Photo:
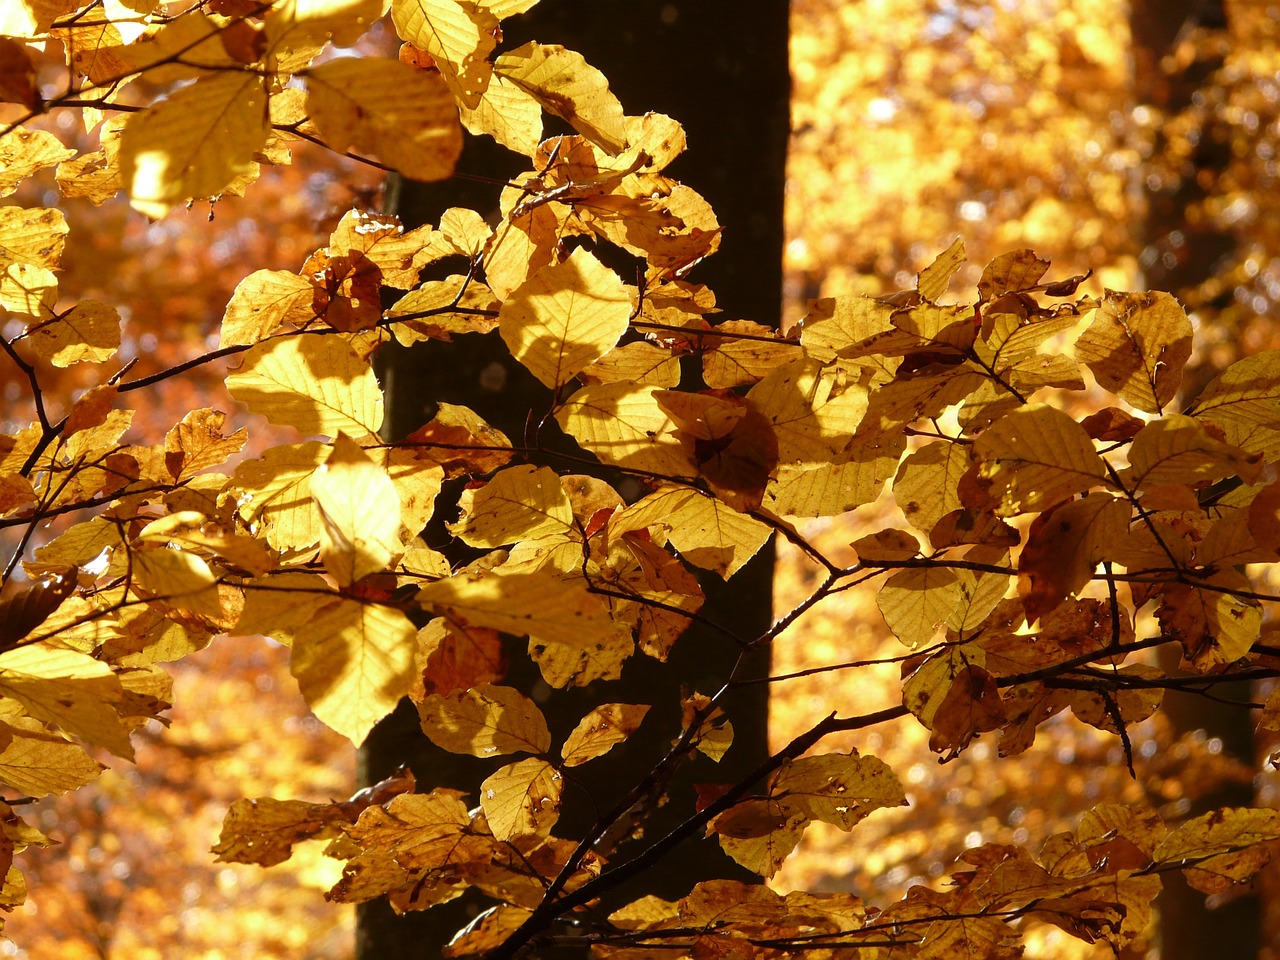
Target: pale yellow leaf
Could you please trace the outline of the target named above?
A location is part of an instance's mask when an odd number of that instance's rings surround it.
[[[294,48],[320,44],[331,38],[337,46],[351,46],[386,12],[389,0],[277,0],[264,19],[263,28],[269,43],[273,47],[284,45]]]
[[[0,197],[11,195],[23,181],[42,168],[55,165],[75,156],[76,150],[67,147],[52,133],[42,130],[30,131],[18,125],[0,138]],[[13,3],[2,3],[0,7],[0,18],[13,7]]]
[[[499,312],[499,329],[512,354],[546,386],[556,388],[566,383],[589,364],[607,354],[626,331],[632,308],[630,294],[617,275],[599,262],[587,249],[578,247],[567,260],[538,271],[506,298]]]
[[[563,787],[561,774],[547,762],[533,757],[503,767],[484,780],[480,790],[481,804],[487,823],[498,841],[509,841],[522,836],[547,834],[558,818]]]
[[[650,705],[640,704],[608,703],[595,708],[582,719],[564,742],[561,753],[565,766],[576,766],[602,755],[635,733],[649,710]]]
[[[451,752],[486,757],[522,751],[537,754],[546,752],[550,746],[550,734],[543,714],[534,702],[512,687],[482,684],[472,688],[454,691],[446,695],[430,694],[418,706],[422,729],[435,744]]]
[[[129,118],[122,135],[120,153],[121,174],[133,206],[145,215],[158,218],[189,199],[219,195],[233,180],[250,172],[269,132],[267,100],[262,78],[253,72],[233,71],[206,76],[172,93],[167,99]]]
[[[323,607],[295,637],[290,668],[308,705],[320,720],[359,746],[375,724],[392,711],[401,698],[407,694],[414,679],[415,627],[400,609],[343,599]]]
[[[462,124],[471,134],[492,136],[499,144],[517,153],[532,157],[537,151],[543,132],[542,107],[536,99],[521,87],[500,74],[493,74],[483,93],[472,107],[462,106],[460,116]]]
[[[448,525],[450,532],[472,546],[489,548],[555,534],[564,535],[572,532],[574,518],[570,502],[560,483],[559,477],[550,468],[521,465],[500,471],[483,487],[463,491],[459,504],[463,519]]]
[[[672,388],[678,385],[680,378],[680,358],[670,350],[651,343],[641,341],[629,343],[613,349],[583,370],[580,375],[586,382],[609,383],[624,381],[667,388]]]
[[[320,65],[307,72],[308,107],[329,148],[340,154],[352,149],[373,155],[408,178],[426,181],[441,180],[451,175],[462,146],[462,133],[453,99],[444,81],[395,60],[380,58],[340,58]]]
[[[829,463],[849,442],[867,410],[869,394],[860,379],[859,368],[837,362],[825,365],[803,357],[777,367],[746,394],[751,403],[771,421],[778,440],[778,460],[780,464],[796,462]]]
[[[955,443],[935,442],[926,445],[904,459],[894,480],[893,493],[897,505],[911,525],[928,535],[942,517],[962,506],[958,492],[959,480],[967,470],[970,462],[966,445]]]
[[[321,559],[329,573],[342,585],[348,585],[368,574],[385,570],[401,548],[399,500],[395,486],[385,470],[371,459],[359,445],[344,434],[339,434],[325,463],[319,466],[310,478],[310,492],[319,510],[322,523],[320,546]]]
[[[242,366],[226,378],[227,387],[231,395],[274,423],[292,426],[304,434],[336,437],[340,431],[357,438],[376,433],[383,423],[383,398],[371,365],[339,336],[303,335],[274,338],[257,344],[247,352]]]
[[[422,587],[417,596],[423,608],[465,626],[488,627],[517,636],[531,636],[547,642],[577,645],[590,638],[607,637],[615,631],[608,608],[599,597],[589,593],[581,579],[560,575],[554,570],[523,567],[513,571],[470,569]]]

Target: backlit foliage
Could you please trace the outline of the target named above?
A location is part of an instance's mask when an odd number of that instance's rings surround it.
[[[1120,948],[1142,931],[1165,872],[1178,871],[1208,894],[1247,882],[1280,836],[1280,813],[1241,807],[1169,824],[1145,807],[1104,802],[1035,851],[991,843],[966,851],[944,887],[915,886],[896,904],[711,880],[674,903],[647,896],[600,918],[591,904],[683,843],[707,837],[762,878],[774,875],[811,823],[844,829],[907,798],[898,774],[875,755],[824,749],[824,740],[913,716],[944,762],[991,734],[1007,759],[1026,751],[1044,720],[1063,712],[1118,737],[1159,709],[1163,690],[1277,675],[1257,571],[1280,560],[1280,355],[1266,352],[1234,364],[1187,405],[1178,399],[1193,324],[1168,293],[1089,294],[1026,248],[993,258],[968,292],[950,291],[966,256],[957,240],[896,295],[814,299],[798,329],[716,317],[714,293],[696,282],[696,264],[720,248],[720,226],[702,196],[662,172],[685,147],[680,124],[662,115],[627,116],[597,69],[555,43],[503,48],[500,21],[533,5],[525,0],[227,0],[154,12],[137,3],[23,3],[2,13],[4,98],[30,112],[3,132],[4,189],[55,165],[63,193],[104,201],[122,191],[140,213],[158,218],[191,200],[245,192],[301,138],[428,180],[450,177],[465,135],[489,136],[528,160],[527,171],[500,189],[497,216],[451,208],[438,223],[406,232],[394,218],[352,211],[294,271],[262,268],[243,278],[228,301],[217,348],[145,376],[118,362],[122,304],[58,298],[65,219],[56,207],[0,207],[4,352],[28,383],[33,422],[0,438],[0,528],[16,532],[0,619],[0,778],[14,791],[3,811],[6,907],[26,897],[16,853],[49,840],[22,820],[18,800],[85,787],[101,770],[90,750],[130,759],[133,736],[170,705],[165,663],[198,652],[221,634],[264,635],[291,647],[291,672],[315,717],[356,744],[407,695],[437,746],[491,761],[478,792],[419,786],[405,773],[336,803],[258,797],[232,803],[215,853],[223,861],[273,866],[311,840],[344,865],[329,899],[425,910],[475,887],[495,904],[448,952],[505,958],[554,936],[589,937],[598,956],[1012,956],[1031,921]],[[694,568],[729,580],[774,535],[807,554],[815,574],[810,594],[761,636],[737,638],[744,652],[765,647],[837,593],[867,590],[901,645],[899,705],[872,712],[844,710],[814,723],[739,783],[717,783],[715,763],[735,746],[724,694],[752,679],[722,663],[723,685],[648,704],[617,702],[609,688],[633,656],[663,661],[703,604]],[[384,404],[373,363],[382,345],[489,335],[547,388],[524,437],[510,439],[467,409],[446,404],[399,443],[383,439]],[[617,807],[580,835],[556,831],[573,770],[645,736],[651,713],[679,717],[681,733],[656,767],[635,768]],[[160,432],[128,432],[149,391],[203,365],[227,361],[230,398],[295,436],[257,450],[224,410],[198,408]],[[875,502],[890,479],[901,524],[857,537],[848,558],[826,555],[796,530],[796,520],[841,515]],[[636,831],[675,766],[704,770],[701,802],[669,836]],[[64,48],[71,82],[46,101],[29,81],[39,43]],[[25,122],[76,110],[101,143],[86,153]],[[418,535],[437,510],[478,559],[455,567]],[[398,59],[352,54],[351,47],[386,13],[405,44]],[[553,731],[541,704],[580,687],[594,703],[570,732]],[[516,687],[499,635],[522,638],[549,694]],[[1180,651],[1188,675],[1166,676],[1142,656],[1163,645]],[[74,397],[48,389],[59,369],[92,371]],[[1083,417],[1063,399],[1093,383],[1097,404]],[[439,495],[456,478],[469,480],[455,504]]]

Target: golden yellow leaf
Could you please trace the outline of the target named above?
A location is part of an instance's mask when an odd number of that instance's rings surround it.
[[[752,384],[764,378],[773,368],[799,355],[796,341],[781,339],[773,328],[747,320],[730,320],[719,324],[714,328],[721,336],[711,339],[712,347],[703,354],[703,380],[709,388],[716,389]]]
[[[223,38],[227,31],[227,25],[216,21],[197,8],[184,11],[163,23],[158,30],[131,43],[112,49],[112,56],[126,64],[129,72],[146,73],[148,80],[157,84],[168,84],[199,77],[215,70],[236,69],[242,65],[228,50]]]
[[[503,76],[535,98],[547,112],[569,123],[576,131],[612,155],[619,153],[626,145],[626,131],[622,106],[608,88],[607,80],[579,54],[558,45],[546,45],[532,42],[497,58],[493,67],[495,74]]]
[[[76,151],[67,147],[50,132],[42,130],[34,131],[18,126],[0,138],[0,197],[11,195],[23,181],[42,168],[52,166],[75,156]],[[0,4],[0,18],[13,8],[13,4]]]
[[[1139,488],[1165,484],[1194,484],[1203,480],[1214,480],[1238,475],[1248,482],[1256,478],[1263,459],[1263,453],[1247,454],[1239,448],[1216,439],[1195,418],[1174,414],[1167,414],[1160,419],[1145,425],[1134,438],[1128,454],[1130,469],[1121,476]]]
[[[920,552],[920,545],[916,537],[907,531],[891,528],[861,537],[850,544],[851,548],[857,553],[860,562],[871,561],[897,561],[917,556]]]
[[[16,699],[33,719],[56,724],[65,732],[126,759],[133,759],[133,749],[126,729],[117,710],[125,695],[120,682],[108,665],[77,651],[41,645],[28,645],[0,654],[0,695]]]
[[[162,547],[156,549],[138,550],[131,553],[131,571],[134,587],[143,595],[161,600],[173,607],[188,610],[219,619],[223,613],[216,586],[218,578],[203,559],[189,552]]]
[[[1040,259],[1030,250],[1024,249],[999,255],[985,267],[978,285],[979,294],[983,300],[990,301],[1009,293],[1025,291],[1037,285],[1050,265],[1049,261]]]
[[[413,681],[416,629],[403,612],[393,608],[344,598],[323,607],[294,638],[290,668],[308,705],[320,720],[359,746],[377,722],[384,718],[407,693]]]
[[[969,469],[969,458],[966,446],[958,443],[935,442],[925,445],[904,459],[894,480],[893,494],[899,508],[913,527],[928,535],[943,516],[962,506],[958,491],[959,479]]]
[[[1253,453],[1263,453],[1269,463],[1280,454],[1280,393],[1280,351],[1265,351],[1231,365],[1202,391],[1188,413],[1200,419],[1206,419],[1223,428],[1227,441]]]
[[[546,835],[558,819],[563,785],[561,774],[547,762],[534,758],[527,758],[501,768],[482,782],[480,792],[481,804],[487,823],[498,841],[508,841],[526,835]]]
[[[257,270],[245,277],[237,286],[227,306],[221,325],[220,347],[255,344],[284,324],[304,325],[314,319],[316,311],[313,305],[318,289],[305,278],[287,271]]]
[[[1113,392],[1142,412],[1159,413],[1174,398],[1181,383],[1182,371],[1191,351],[1193,333],[1190,319],[1172,295],[1160,292],[1128,293],[1109,292],[1092,323],[1075,343],[1076,355],[1089,366],[1101,386]]]
[[[800,338],[805,353],[816,360],[827,362],[847,353],[856,355],[861,352],[861,344],[892,329],[892,317],[896,308],[891,304],[870,297],[848,296],[836,298],[827,298],[810,301],[808,312],[802,322]]]
[[[368,574],[385,570],[401,548],[399,499],[396,488],[385,469],[373,461],[355,441],[340,433],[328,458],[310,477],[310,492],[319,510],[321,521],[320,555],[325,567],[340,585],[349,585]]]
[[[28,504],[34,503],[36,499],[36,494],[29,479],[21,474],[11,473],[0,473],[0,518]]]
[[[917,290],[926,301],[936,301],[945,293],[954,274],[966,260],[965,245],[962,238],[956,238],[949,247],[918,275]]]
[[[241,367],[227,377],[227,388],[233,397],[274,423],[296,427],[302,434],[336,437],[339,431],[358,438],[377,433],[383,421],[383,398],[371,366],[342,337],[306,334],[273,338],[250,348]]]
[[[120,150],[121,174],[134,208],[156,219],[191,198],[218,196],[232,181],[253,169],[255,158],[266,142],[269,129],[266,94],[261,77],[251,72],[232,71],[206,76],[170,94],[167,99],[129,118],[122,134]]]
[[[513,688],[491,684],[481,684],[472,688],[454,691],[446,695],[431,694],[417,705],[423,730],[434,743],[451,752],[486,757],[523,751],[538,754],[547,752],[551,742],[546,722],[541,711],[534,702]]]
[[[554,570],[523,566],[514,569],[498,570],[469,569],[422,587],[417,598],[425,609],[464,625],[488,627],[517,636],[531,636],[548,643],[561,643],[572,646],[608,637],[617,631],[607,607],[599,597],[588,593],[582,579],[561,575]]]
[[[499,325],[503,338],[514,356],[546,386],[556,388],[566,383],[589,364],[607,354],[626,331],[632,308],[629,291],[613,271],[603,266],[588,250],[579,247],[563,262],[538,271],[506,298],[499,312]]]
[[[840,754],[827,754],[796,759],[784,765],[771,777],[768,792],[771,797],[780,798],[789,812],[800,812],[807,819],[827,822],[847,832],[876,809],[907,805],[904,789],[891,768],[877,757]]]
[[[778,440],[778,459],[780,464],[803,462],[818,464],[829,463],[849,442],[868,407],[868,393],[858,378],[856,368],[837,362],[827,365],[802,357],[774,369],[748,392],[747,397],[772,423]]]
[[[304,48],[319,45],[331,38],[338,47],[352,46],[386,11],[387,0],[277,0],[263,19],[263,28],[272,47]]]
[[[571,505],[554,470],[522,465],[499,471],[484,487],[465,489],[459,503],[462,519],[447,526],[450,532],[472,546],[490,548],[545,536],[572,534],[574,518]]]
[[[178,511],[147,524],[138,534],[138,539],[143,542],[181,545],[185,548],[194,547],[208,550],[253,575],[258,576],[273,568],[275,564],[262,541],[254,537],[238,536],[220,529],[204,515],[195,511]]]
[[[51,271],[45,268],[23,263],[9,263],[0,274],[0,307],[12,312],[37,318],[41,322],[52,322],[53,306],[57,298],[57,279]],[[31,324],[34,329],[39,324]]]
[[[99,207],[117,195],[124,186],[120,175],[118,151],[119,133],[128,115],[120,115],[109,120],[99,129],[99,137],[105,148],[62,161],[57,167],[56,178],[60,192],[65,199],[82,198]]]
[[[354,209],[347,212],[332,231],[324,253],[331,257],[345,257],[374,265],[381,284],[400,290],[408,290],[416,284],[422,266],[435,258],[430,246],[437,232],[427,225],[407,232],[397,217]]]
[[[696,468],[688,458],[678,437],[676,424],[661,408],[656,397],[661,388],[620,382],[588,386],[574,393],[556,413],[556,420],[581,446],[607,464],[654,473],[663,476],[686,477],[696,475]]]
[[[956,571],[939,567],[928,567],[900,570],[888,579],[877,595],[877,604],[889,627],[898,639],[911,648],[916,648],[930,642],[955,611],[961,600],[961,585]]]
[[[580,721],[562,745],[561,754],[565,766],[576,766],[602,755],[635,733],[649,710],[650,705],[638,704],[608,703],[595,708]]]
[[[688,487],[664,486],[614,516],[610,524],[611,535],[616,536],[628,531],[655,527],[665,530],[667,539],[690,564],[713,571],[726,580],[739,570],[767,541],[773,531],[766,524],[737,512],[719,501]]]
[[[55,268],[59,262],[69,228],[62,211],[50,208],[26,208],[14,206],[0,207],[0,267],[13,263],[25,263],[50,269]]]
[[[453,334],[472,333],[487,333],[497,325],[497,311],[500,304],[486,284],[459,275],[436,281],[429,281],[409,292],[384,313],[387,318],[402,318],[390,328],[400,344],[407,345],[427,339],[451,340]]]
[[[1171,864],[1224,854],[1249,846],[1280,839],[1280,811],[1272,809],[1222,808],[1201,815],[1172,830],[1156,847],[1152,856],[1156,863]]]
[[[68,0],[15,0],[0,6],[0,36],[31,38],[35,38],[47,31],[58,16],[68,11],[74,5]]]
[[[539,0],[475,0],[476,5],[488,11],[500,20],[526,11],[535,5]]]
[[[308,109],[330,148],[339,153],[352,149],[373,155],[402,174],[414,180],[435,181],[451,176],[462,146],[462,133],[453,99],[443,81],[392,59],[346,57],[330,61],[307,71]]]
[[[500,74],[492,74],[482,95],[473,106],[461,106],[460,118],[464,127],[474,135],[490,135],[500,144],[516,153],[531,157],[535,154],[542,139],[542,108],[539,102],[523,88]]]
[[[83,300],[63,315],[34,324],[29,328],[28,341],[37,355],[58,367],[66,367],[79,362],[102,362],[113,356],[121,344],[121,318],[115,309],[94,300]]]
[[[680,359],[669,350],[646,342],[632,342],[613,349],[581,371],[580,376],[587,383],[610,383],[624,381],[672,389],[680,382]]]
[[[188,412],[165,436],[165,456],[170,475],[177,480],[186,480],[213,466],[220,465],[242,448],[248,436],[243,427],[230,436],[223,436],[222,429],[227,417],[223,412],[207,408],[202,408]]]
[[[236,799],[227,811],[218,842],[212,849],[218,862],[248,863],[269,866],[288,860],[293,853],[293,845],[304,840],[333,838],[339,835],[338,825],[350,823],[355,814],[345,814],[340,803],[320,804],[294,800],[284,801],[269,798],[247,799]]]
[[[893,475],[906,444],[906,435],[886,433],[855,444],[826,463],[804,461],[780,465],[766,492],[764,506],[776,515],[791,517],[834,516],[875,500],[886,480]]]
[[[302,444],[272,446],[258,459],[243,462],[235,469],[230,488],[238,492],[238,510],[250,525],[265,524],[264,536],[272,547],[280,551],[308,549],[320,543],[322,524],[318,509],[309,492],[310,478],[325,456],[328,448],[320,442],[310,441]]]
[[[489,84],[492,71],[489,57],[496,45],[498,18],[484,8],[457,0],[392,0],[392,18],[399,36],[430,56],[459,105],[474,109]]]
[[[1080,424],[1061,411],[1042,404],[1030,404],[1005,416],[980,434],[973,444],[975,454],[982,462],[980,476],[991,484],[993,495],[998,498],[997,515],[1008,516],[1037,511],[1101,483],[1106,474],[1105,464],[1095,451],[1092,441]]]
[[[82,748],[47,730],[39,723],[27,718],[10,716],[3,719],[12,737],[0,753],[0,781],[25,794],[36,797],[58,794],[81,787],[97,779],[104,767],[88,756]]]
[[[295,634],[307,623],[319,604],[332,600],[332,585],[320,574],[283,570],[243,581],[244,602],[236,623],[227,631],[235,635],[256,635],[269,636],[285,645],[291,645]]]

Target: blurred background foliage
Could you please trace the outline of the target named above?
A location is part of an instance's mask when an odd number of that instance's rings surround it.
[[[1280,5],[1253,0],[1208,2],[1137,0],[792,0],[793,142],[788,171],[787,326],[800,320],[808,298],[900,290],[956,236],[965,238],[970,261],[953,288],[972,286],[986,260],[1026,246],[1054,262],[1051,279],[1093,271],[1084,289],[1171,289],[1192,312],[1201,346],[1189,391],[1238,356],[1280,346]],[[117,764],[94,789],[39,804],[35,823],[59,824],[61,846],[29,853],[24,865],[34,896],[13,917],[0,956],[53,960],[88,958],[346,958],[352,954],[350,915],[322,901],[335,869],[316,854],[268,871],[212,863],[210,852],[226,807],[235,796],[343,797],[353,790],[353,757],[308,714],[288,674],[286,652],[261,640],[223,639],[174,667],[177,687],[171,727],[142,737],[136,768]],[[1264,761],[1277,745],[1258,738],[1251,755],[1232,754],[1213,730],[1159,716],[1132,730],[1137,778],[1129,778],[1119,741],[1065,719],[1042,728],[1032,752],[1000,763],[993,743],[980,742],[951,764],[938,766],[917,724],[891,726],[838,744],[882,757],[899,772],[911,793],[912,807],[871,817],[849,836],[814,828],[775,882],[780,889],[851,890],[875,902],[896,898],[912,883],[935,883],[962,849],[988,840],[1036,845],[1102,799],[1146,802],[1175,817],[1224,783],[1252,791],[1267,805],[1280,805],[1280,782]],[[66,298],[98,297],[125,310],[140,375],[216,346],[217,326],[234,285],[253,268],[296,269],[347,208],[378,206],[378,173],[302,145],[291,166],[268,169],[247,200],[229,198],[148,224],[118,199],[97,208],[82,200],[62,201],[48,175],[14,200],[65,209],[72,228],[60,286]],[[803,619],[775,649],[776,676],[820,665],[899,656],[868,591],[850,591]],[[832,710],[848,714],[891,705],[899,667],[893,664],[781,681],[772,685],[772,736],[779,746]],[[154,436],[197,405],[226,406],[218,364],[166,383],[160,404],[141,412],[134,427]],[[842,545],[894,521],[890,499],[809,530],[834,561],[850,558]],[[779,611],[807,591],[805,566],[783,549],[776,583]],[[1089,948],[1047,929],[1031,935],[1029,957],[1088,956]],[[5,430],[26,425],[22,383],[1,370]],[[47,118],[48,127],[72,145],[86,136],[68,115]],[[1273,895],[1263,897],[1267,941],[1280,942]],[[1157,932],[1129,955],[1158,957]],[[57,388],[67,398],[79,387],[72,367]]]

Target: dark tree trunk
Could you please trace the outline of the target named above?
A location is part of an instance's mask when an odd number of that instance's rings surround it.
[[[1223,131],[1208,126],[1173,177],[1161,181],[1148,178],[1144,188],[1148,214],[1140,226],[1143,249],[1140,259],[1146,287],[1178,293],[1192,290],[1216,275],[1235,248],[1235,238],[1206,219],[1187,216],[1206,197],[1206,186],[1230,161],[1230,144]],[[1201,61],[1178,73],[1161,66],[1183,34],[1196,28],[1221,29],[1227,25],[1223,0],[1134,0],[1131,13],[1137,100],[1170,117],[1186,109],[1220,63]],[[1244,895],[1214,910],[1207,907],[1205,895],[1188,887],[1180,873],[1164,874],[1164,890],[1158,901],[1161,960],[1199,960],[1204,956],[1248,960],[1257,957],[1260,946],[1260,905],[1256,895]],[[1222,741],[1225,753],[1252,766],[1254,750],[1252,720],[1249,710],[1194,695],[1167,695],[1164,712],[1180,734],[1199,730]],[[1195,800],[1188,814],[1195,815],[1217,807],[1253,804],[1252,784],[1228,783]],[[1184,391],[1193,397],[1219,370],[1203,368],[1189,370]],[[1249,701],[1250,689],[1243,684],[1217,687],[1215,693],[1227,699]],[[1176,656],[1171,653],[1167,669],[1176,670]]]
[[[707,197],[724,228],[723,248],[690,276],[712,287],[726,316],[776,323],[781,311],[782,206],[790,88],[787,66],[787,4],[774,0],[660,2],[656,0],[545,0],[530,13],[503,23],[507,47],[532,39],[569,46],[603,72],[628,113],[663,112],[683,123],[690,150],[667,170]],[[386,361],[390,435],[400,436],[428,420],[435,400],[470,406],[513,438],[523,436],[527,411],[546,408],[546,392],[488,335],[396,352]],[[670,718],[682,686],[714,693],[738,657],[738,647],[716,632],[695,627],[681,637],[667,666],[638,655],[627,662],[622,679],[609,685],[606,700],[657,703]],[[411,766],[424,790],[439,784],[476,786],[494,764],[441,751],[424,738],[408,702],[374,730],[359,757],[362,780],[374,783],[403,762]],[[397,918],[383,902],[363,905],[357,915],[357,957],[367,960],[403,960],[437,957],[441,947],[480,907],[479,898],[468,898]],[[672,785],[671,802],[646,825],[646,839],[656,839],[693,809],[693,782],[737,780],[767,754],[765,684],[738,694],[729,707],[736,742],[720,765],[701,766]],[[655,729],[644,730],[648,750],[629,743],[625,763],[606,757],[592,763],[591,786],[568,790],[557,834],[573,836],[638,781],[678,731]],[[726,585],[713,577],[701,578],[708,597],[702,614],[741,637],[754,637],[766,630],[771,618],[772,550],[766,549]],[[668,898],[683,896],[697,879],[747,875],[723,855],[714,841],[691,841],[618,894],[621,903],[650,892]],[[404,184],[396,210],[408,226],[436,220],[448,206],[470,206],[485,213],[496,206],[498,186],[457,179],[441,184]],[[458,170],[504,180],[524,169],[523,161],[484,138],[470,140]],[[548,702],[550,726],[561,737],[601,696],[590,690],[558,693]],[[537,679],[519,642],[511,650],[516,673],[506,681],[518,686]],[[752,666],[758,676],[769,669],[766,653]],[[539,957],[582,956],[539,949]]]

